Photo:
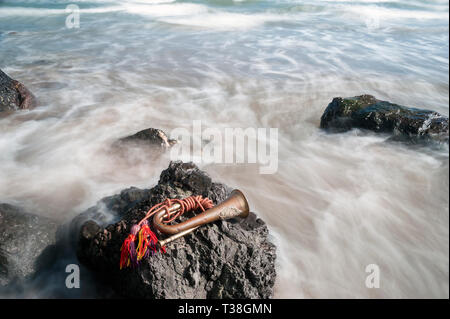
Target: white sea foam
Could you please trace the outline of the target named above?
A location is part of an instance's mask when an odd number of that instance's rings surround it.
[[[130,13],[152,17],[159,17],[182,16],[187,16],[202,13],[208,12],[208,7],[203,5],[196,4],[190,3],[175,3],[173,4],[144,5],[138,4],[124,4],[123,6],[126,11]]]
[[[223,12],[219,12],[213,12],[186,17],[182,17],[162,19],[160,20],[168,23],[212,29],[220,29],[231,30],[252,28],[263,24],[267,22],[284,20],[287,19],[279,15],[263,14],[243,14]]]
[[[438,11],[410,10],[394,9],[390,9],[382,7],[376,6],[361,6],[355,5],[351,6],[348,5],[342,8],[344,12],[349,12],[348,18],[357,18],[364,19],[375,18],[380,19],[384,21],[389,21],[393,20],[396,22],[401,21],[406,19],[425,20],[434,20],[432,19],[448,20],[448,10]]]
[[[292,17],[268,13],[254,14],[243,14],[223,11],[221,10],[208,8],[208,6],[190,3],[174,3],[172,4],[151,5],[129,4],[124,4],[123,7],[128,13],[141,15],[157,19],[159,21],[172,24],[211,29],[215,29],[230,30],[252,28],[263,24],[266,22],[287,20]]]
[[[66,15],[68,14],[65,9],[58,9],[38,8],[34,8],[28,7],[24,8],[18,7],[0,7],[0,17],[9,17],[13,16],[22,17],[43,16],[62,15]],[[106,13],[119,11],[123,11],[123,8],[120,6],[107,6],[109,7],[86,8],[80,8],[80,14],[89,14]]]

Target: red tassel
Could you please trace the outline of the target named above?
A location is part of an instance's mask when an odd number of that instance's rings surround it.
[[[120,269],[126,268],[126,267],[130,266],[130,264],[135,267],[137,266],[137,259],[135,245],[136,234],[138,233],[140,227],[138,225],[134,225],[132,226],[130,235],[126,238],[122,245],[121,250],[120,265]]]
[[[147,219],[154,215],[159,209],[164,209],[168,212],[164,223],[168,224],[187,211],[194,210],[199,208],[203,211],[213,207],[213,202],[208,198],[204,198],[199,195],[197,196],[193,196],[183,199],[167,199],[162,202],[151,207],[147,212],[143,220],[140,221],[139,224],[133,226],[129,235],[125,240],[121,247],[120,270],[129,266],[137,267],[140,260],[148,256],[150,253],[155,254],[158,250],[157,244],[158,240],[156,236],[150,229]],[[169,209],[172,205],[172,202],[180,204],[180,209],[176,212],[170,212]],[[139,233],[139,238],[137,250],[135,247],[135,241],[137,233]],[[159,252],[166,253],[166,247],[160,247]]]
[[[144,220],[141,229],[139,233],[139,242],[137,250],[137,257],[138,261],[148,256],[151,251],[153,255],[157,251],[156,244],[158,240],[156,236],[151,230],[150,228],[147,220]]]

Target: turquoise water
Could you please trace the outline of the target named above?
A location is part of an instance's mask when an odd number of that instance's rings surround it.
[[[181,127],[191,129],[193,120],[201,120],[208,127],[275,127],[279,129],[279,168],[276,174],[264,177],[251,165],[200,165],[216,179],[244,190],[252,207],[268,224],[278,249],[276,297],[293,298],[425,297],[448,298],[448,180],[449,176],[448,149],[418,151],[385,142],[386,137],[352,131],[347,134],[327,135],[318,129],[321,114],[333,97],[372,94],[378,98],[405,105],[436,110],[448,116],[449,90],[449,1],[233,1],[229,0],[205,1],[76,1],[0,0],[0,68],[23,83],[38,97],[40,108],[0,119],[0,201],[16,203],[38,213],[66,221],[102,198],[130,186],[147,187],[156,183],[169,158],[150,158],[138,152],[121,156],[108,152],[107,146],[116,139],[151,126],[168,131]],[[377,263],[382,270],[381,289],[373,290],[365,288],[365,265]],[[66,28],[67,4],[77,4],[80,10],[80,28]],[[32,291],[31,296],[40,295],[41,291]]]

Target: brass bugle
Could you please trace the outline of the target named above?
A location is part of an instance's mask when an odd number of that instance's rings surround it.
[[[169,237],[163,240],[158,241],[157,245],[159,245],[159,247],[163,247],[167,244],[175,240],[188,234],[192,232],[200,226],[199,226],[192,228],[188,229],[176,234]]]
[[[153,218],[153,226],[162,233],[170,235],[178,235],[170,241],[185,235],[185,234],[189,233],[198,227],[218,220],[224,220],[235,217],[239,217],[244,218],[248,216],[249,210],[248,202],[243,194],[240,190],[235,189],[226,200],[216,206],[197,215],[196,216],[185,221],[174,225],[168,225],[163,223],[163,219],[166,214],[166,210],[162,210],[156,213]],[[168,242],[169,238],[159,243],[163,244],[164,241]]]

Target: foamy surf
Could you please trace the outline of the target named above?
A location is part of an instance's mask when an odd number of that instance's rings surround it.
[[[209,12],[209,13],[187,17],[161,19],[161,21],[176,25],[180,25],[203,28],[206,29],[218,29],[227,30],[244,29],[256,27],[268,22],[288,20],[287,18],[269,14],[243,14],[220,12]]]
[[[125,11],[129,12],[128,13],[141,15],[149,17],[159,17],[182,16],[187,16],[207,12],[209,7],[203,5],[186,3],[175,3],[173,4],[144,5],[136,4],[124,4],[123,6]]]

